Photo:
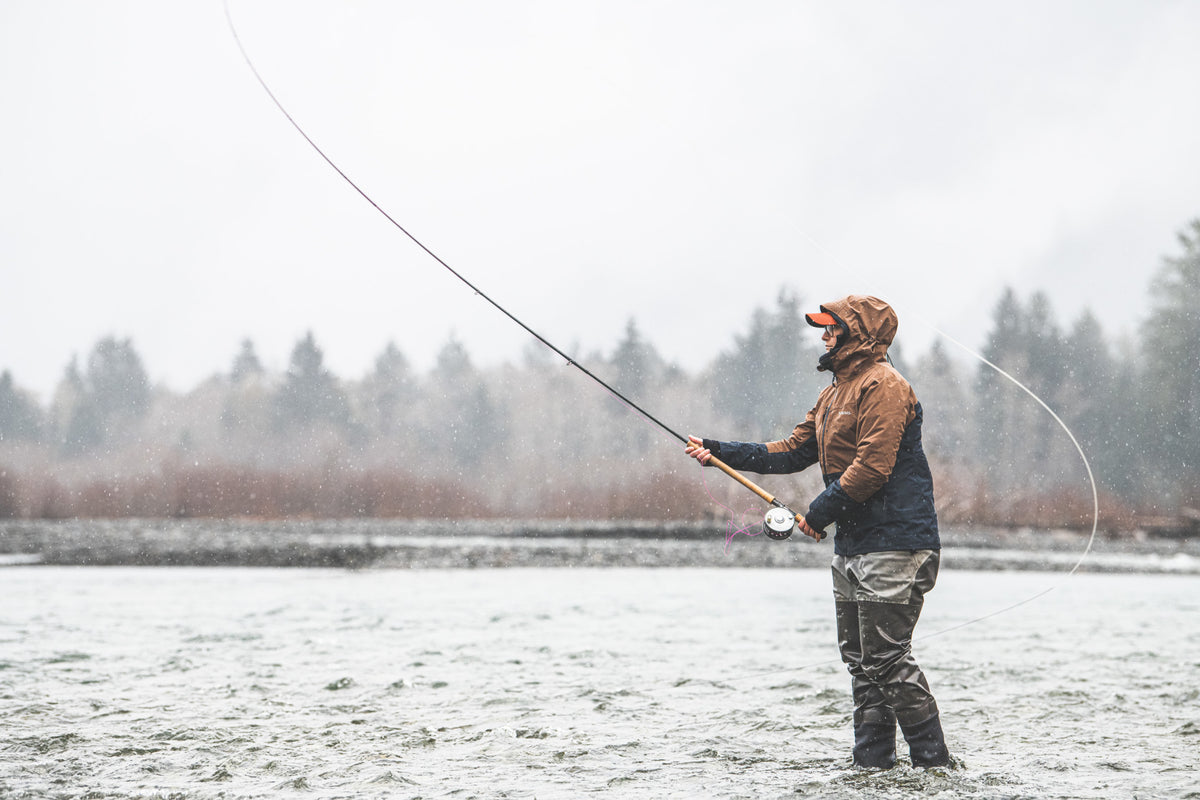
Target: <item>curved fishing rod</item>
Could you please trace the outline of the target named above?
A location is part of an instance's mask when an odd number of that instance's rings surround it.
[[[1036,393],[1014,376],[978,352],[937,327],[918,319],[918,321],[1012,383],[1035,401],[1048,413],[1067,435],[1081,459],[1089,481],[1092,497],[1092,523],[1089,537],[1083,550],[1074,564],[1064,575],[1064,579],[1072,576],[1077,572],[1092,549],[1098,532],[1099,512],[1098,486],[1084,449],[1065,421]],[[992,611],[914,638],[914,642],[923,641],[965,628],[1006,613],[1032,602],[1048,594],[1060,585],[1061,580],[1022,599]],[[723,679],[732,681],[754,679],[806,670],[814,667],[840,663],[840,659],[825,659],[803,665],[741,674]],[[804,231],[799,229],[800,235],[835,264],[839,264],[839,259]]]
[[[393,225],[443,267],[491,305],[543,344],[656,426],[686,445],[689,440],[659,420],[566,354],[503,307],[448,264],[384,210],[336,165],[307,134],[284,107],[259,73],[239,37],[230,12],[228,0],[223,0],[224,12],[234,40],[243,58],[257,81],[286,119],[320,156],[331,167],[361,196]],[[1013,383],[1040,404],[1064,430],[1078,451],[1087,472],[1093,496],[1093,521],[1090,537],[1081,555],[1065,577],[1075,574],[1090,552],[1098,531],[1099,509],[1097,485],[1084,450],[1065,422],[1035,393],[1017,379],[983,356],[939,329],[929,326],[936,332]],[[715,457],[710,457],[706,463],[714,465],[752,491],[772,506],[763,523],[763,533],[773,539],[787,539],[794,528],[795,513],[776,498]],[[916,638],[922,641],[960,629],[1005,613],[1042,597],[1057,587],[1057,583],[1023,599],[994,611]],[[833,662],[826,660],[807,665],[734,676],[733,680],[762,677],[780,673],[789,673]],[[839,260],[801,229],[800,234],[834,261]],[[772,520],[773,511],[780,514]]]
[[[394,218],[360,187],[323,151],[290,114],[259,72],[239,36],[230,11],[228,0],[224,0],[223,7],[229,28],[239,51],[254,77],[273,103],[293,127],[325,162],[349,185],[390,223],[439,264],[493,307],[559,356],[569,365],[576,368],[653,424],[686,445],[690,440],[667,425],[565,353],[509,311],[450,265]],[[788,538],[795,526],[796,514],[773,495],[715,457],[710,457],[706,463],[713,465],[756,494],[772,506],[763,524],[763,532],[770,538],[779,540]]]
[[[1092,498],[1092,523],[1089,538],[1081,554],[1066,576],[1071,576],[1077,571],[1090,552],[1098,532],[1099,509],[1098,486],[1084,449],[1065,421],[1036,393],[1014,376],[978,352],[941,329],[917,317],[917,321],[956,346],[1013,384],[1035,401],[1048,413],[1067,435],[1080,457],[1089,481]],[[1051,586],[1039,593],[1000,610],[963,624],[923,637],[928,638],[1013,609],[1047,593],[1055,587]],[[799,234],[839,268],[845,271],[838,258],[802,229],[798,229]]]
[[[925,323],[929,328],[1008,380],[1038,403],[1055,421],[1067,435],[1080,456],[1091,487],[1093,520],[1089,537],[1085,547],[1072,567],[1063,575],[1064,579],[1072,576],[1078,571],[1092,548],[1098,532],[1099,510],[1098,490],[1096,481],[1083,447],[1064,420],[1040,397],[1031,389],[1011,374],[979,353],[939,328]],[[928,640],[984,621],[1006,613],[1032,602],[1050,593],[1060,584],[1062,580],[1015,602],[992,611],[914,638],[914,642]],[[826,659],[799,666],[751,673],[735,676],[725,680],[737,680],[762,677],[805,670],[813,667],[836,663],[840,663],[840,659]]]

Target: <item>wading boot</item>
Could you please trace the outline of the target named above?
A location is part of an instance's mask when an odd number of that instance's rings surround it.
[[[853,751],[853,762],[855,766],[883,769],[891,769],[896,763],[896,729],[895,722],[887,723],[861,724],[855,726],[855,741]]]
[[[936,714],[927,720],[918,724],[901,726],[904,737],[909,746],[911,759],[913,767],[931,767],[946,766],[951,763],[950,755],[944,741],[944,736],[940,721],[940,716]]]

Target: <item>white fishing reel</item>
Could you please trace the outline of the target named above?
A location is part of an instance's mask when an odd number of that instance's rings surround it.
[[[769,509],[766,513],[763,524],[762,531],[769,538],[775,540],[784,540],[790,537],[795,526],[796,514],[789,509],[780,505]]]

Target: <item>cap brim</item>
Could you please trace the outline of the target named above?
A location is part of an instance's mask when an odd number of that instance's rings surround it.
[[[823,327],[829,325],[834,325],[839,324],[834,316],[828,313],[820,312],[821,313],[804,314],[808,324],[814,327]]]

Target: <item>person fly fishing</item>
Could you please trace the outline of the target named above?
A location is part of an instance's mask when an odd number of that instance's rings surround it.
[[[714,457],[731,467],[763,474],[794,473],[819,463],[826,488],[795,521],[801,532],[818,540],[826,528],[834,526],[833,586],[840,654],[852,678],[854,739],[853,762],[857,766],[887,769],[895,765],[897,723],[907,742],[914,767],[946,766],[951,763],[935,698],[911,651],[912,636],[927,592],[935,586],[941,556],[931,474],[921,440],[922,409],[911,386],[890,363],[886,353],[898,330],[898,317],[889,304],[873,296],[853,295],[819,306],[819,312],[804,315],[809,325],[823,329],[824,352],[816,369],[833,373],[833,382],[820,393],[814,406],[786,439],[765,443],[719,441],[689,435],[685,452],[703,464]]]

